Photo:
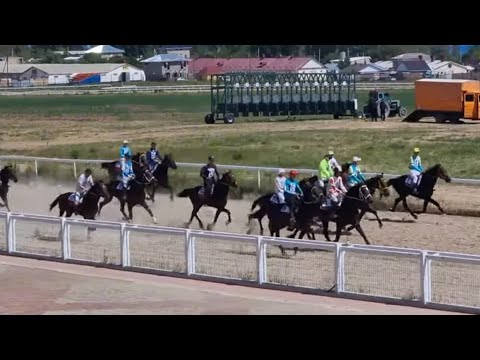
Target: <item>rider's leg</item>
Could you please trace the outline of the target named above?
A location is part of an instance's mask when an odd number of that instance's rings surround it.
[[[80,194],[79,192],[75,192],[74,203],[74,211],[76,215],[78,211],[78,207],[80,200]]]

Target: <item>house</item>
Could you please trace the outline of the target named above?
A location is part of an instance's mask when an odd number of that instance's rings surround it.
[[[159,55],[160,54],[171,54],[181,56],[187,59],[191,59],[191,52],[192,46],[190,45],[166,45],[162,47],[158,50]]]
[[[395,70],[397,79],[416,79],[431,76],[431,72],[432,72],[430,67],[425,60],[408,60],[406,61],[402,61],[396,66]]]
[[[328,63],[324,65],[327,71],[327,72],[334,73],[339,73],[340,71],[338,64],[336,64]]]
[[[378,61],[374,63],[374,64],[386,70],[393,70],[394,68],[393,61]]]
[[[349,62],[350,65],[363,64],[367,64],[371,63],[371,57],[369,56],[354,56],[356,57],[352,57],[348,58]],[[343,59],[342,58],[338,59],[335,59],[330,61],[331,63],[336,64],[343,62],[347,58]]]
[[[311,73],[327,73],[327,68],[316,60],[312,58],[302,57],[283,57],[279,58],[232,58],[228,59],[222,58],[200,58],[193,60],[190,64],[189,69],[192,76],[198,79],[209,79],[215,75],[232,72],[270,72]]]
[[[144,65],[144,69],[147,81],[159,81],[172,79],[173,80],[180,78],[186,79],[188,76],[188,65],[191,60],[181,55],[171,54],[160,54],[141,61]]]
[[[452,61],[435,61],[428,64],[431,70],[432,76],[442,78],[447,78],[451,79],[453,74],[465,74],[471,72],[472,67],[467,66],[456,63]]]
[[[139,81],[145,81],[145,75],[144,71],[129,64],[108,63],[104,64],[21,64],[9,66],[8,72],[0,72],[0,77],[23,83],[32,85],[41,82],[42,85],[54,85],[72,83],[82,84]]]
[[[356,74],[356,80],[379,80],[380,78],[384,78],[389,76],[389,71],[384,68],[372,63],[368,64],[357,64],[351,65],[341,70],[341,73],[348,74]]]
[[[24,62],[24,61],[23,57],[9,56],[0,56],[0,63],[8,62],[8,64],[23,64]]]

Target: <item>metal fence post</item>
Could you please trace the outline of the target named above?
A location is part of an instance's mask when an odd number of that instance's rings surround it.
[[[345,253],[346,250],[342,248],[342,245],[336,242],[335,247],[335,267],[334,271],[335,275],[336,287],[335,292],[338,294],[344,292],[345,284],[345,269],[344,265]]]
[[[129,231],[125,223],[122,223],[120,229],[120,239],[121,259],[121,263],[122,267],[125,267],[130,266],[130,261],[129,240]]]
[[[423,250],[421,256],[421,260],[420,265],[421,269],[421,300],[424,305],[428,304],[431,300],[431,259],[429,259],[427,255],[427,251]]]
[[[76,162],[73,162],[73,167],[74,177],[76,180],[77,176],[77,171]]]
[[[62,251],[62,256],[64,260],[70,259],[69,258],[69,244],[70,240],[69,235],[70,235],[67,229],[68,224],[67,226],[66,218],[62,216],[61,221],[61,227],[60,232]]]
[[[195,238],[196,237],[192,236],[191,232],[188,228],[185,232],[185,248],[186,270],[186,274],[189,275],[195,274],[196,270],[195,257]]]
[[[8,253],[11,253],[12,251],[12,239],[11,214],[10,212],[7,212],[6,217],[5,230],[6,228],[6,249]]]
[[[38,177],[38,162],[36,159],[34,162],[34,168],[36,177]]]
[[[266,244],[262,242],[263,238],[262,236],[257,236],[257,247],[256,251],[257,261],[257,281],[260,285],[266,282],[267,276],[266,250]]]
[[[261,174],[260,170],[257,170],[257,179],[258,189],[262,188],[261,187]]]

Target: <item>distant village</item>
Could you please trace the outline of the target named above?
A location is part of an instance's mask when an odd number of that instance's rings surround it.
[[[356,81],[411,81],[421,78],[473,78],[478,72],[477,64],[466,65],[442,59],[435,59],[431,55],[420,53],[404,53],[385,60],[373,62],[370,56],[359,56],[347,57],[345,52],[339,53],[339,58],[323,64],[313,57],[243,58],[191,58],[191,46],[180,45],[163,47],[155,51],[156,55],[146,59],[137,59],[142,66],[133,66],[126,61],[102,63],[78,63],[87,54],[94,54],[103,59],[120,58],[124,57],[124,50],[108,45],[97,45],[88,50],[76,51],[59,51],[55,54],[65,56],[61,64],[48,64],[36,63],[35,59],[26,60],[21,57],[9,56],[0,56],[0,86],[13,86],[18,87],[56,85],[144,82],[181,81],[207,81],[221,74],[233,72],[251,72],[328,73],[337,73],[356,74]]]

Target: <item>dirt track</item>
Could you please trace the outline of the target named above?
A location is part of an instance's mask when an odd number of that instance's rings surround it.
[[[477,254],[480,253],[480,223],[478,218],[453,216],[421,215],[418,221],[413,222],[407,213],[380,213],[385,223],[381,230],[375,221],[365,220],[363,226],[373,244]],[[346,263],[346,291],[364,292],[408,299],[418,299],[420,295],[419,259],[401,259],[378,255],[349,254]],[[283,257],[277,247],[268,247],[269,282],[318,288],[328,290],[334,285],[333,252],[307,251]],[[253,280],[256,275],[255,245],[211,240],[199,237],[196,243],[196,272],[208,275],[218,275]],[[185,271],[184,242],[183,236],[131,234],[132,265],[165,270]],[[476,267],[467,267],[454,264],[433,264],[433,284],[434,300],[454,304],[460,296],[466,304],[480,306],[480,276]],[[90,260],[116,264],[120,263],[119,236],[111,231],[98,229],[90,240],[86,240],[84,228],[72,228],[72,258]],[[10,194],[11,211],[49,215],[48,206],[58,194],[72,190],[64,186],[55,187],[39,183],[26,184],[13,184]],[[48,225],[17,220],[17,250],[60,256],[61,252],[60,244],[57,238],[59,228]],[[183,227],[191,211],[189,200],[177,198],[172,203],[164,196],[160,195],[152,208],[160,224],[166,226]],[[222,214],[215,230],[242,233],[247,231],[246,220],[251,201],[229,201],[228,207],[232,213],[233,223],[226,227],[225,218]],[[118,203],[115,199],[102,213],[101,220],[121,221]],[[135,207],[134,212],[134,223],[151,224],[150,218],[143,208]],[[208,208],[201,210],[200,216],[206,225],[213,218],[214,210]],[[356,233],[342,237],[341,242],[362,243],[361,237]],[[56,208],[50,215],[59,215]],[[4,232],[4,224],[0,224],[0,230]],[[194,222],[191,228],[197,228],[198,224]],[[0,243],[0,249],[5,247],[5,243]]]

